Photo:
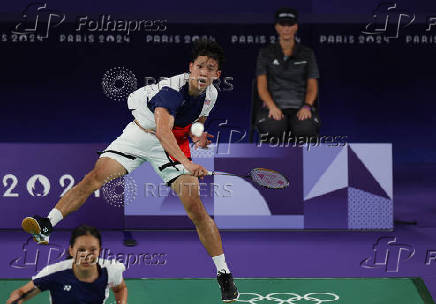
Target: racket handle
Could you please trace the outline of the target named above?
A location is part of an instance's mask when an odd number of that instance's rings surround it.
[[[18,304],[19,302],[19,301],[24,299],[31,293],[35,290],[36,290],[36,287],[33,287],[32,289],[22,294],[18,299],[14,300],[11,304]]]
[[[11,304],[18,304],[20,300],[22,300],[26,298],[29,293],[33,291],[33,288],[32,290],[26,293],[25,293],[18,298],[19,299],[14,300]]]
[[[183,174],[192,175],[190,171],[185,168],[183,168]],[[209,176],[215,175],[215,171],[209,171],[209,169],[206,175]]]
[[[26,294],[24,294],[17,299],[10,303],[13,304],[18,304],[20,300],[23,300],[25,298]]]

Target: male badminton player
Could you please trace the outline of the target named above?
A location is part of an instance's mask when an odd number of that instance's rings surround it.
[[[109,288],[113,291],[117,304],[127,304],[127,288],[122,274],[125,269],[125,265],[114,260],[104,260],[99,258],[101,247],[101,236],[99,232],[96,228],[84,225],[82,225],[73,230],[70,240],[69,251],[70,257],[64,261],[46,266],[26,284],[12,292],[6,303],[9,304],[21,298],[18,303],[31,299],[39,293],[48,290],[50,293],[51,303],[56,304],[104,303],[109,295]]]
[[[199,178],[207,174],[207,169],[191,161],[188,136],[191,124],[195,121],[205,122],[216,101],[218,93],[212,82],[221,76],[221,65],[224,59],[224,54],[220,45],[213,41],[199,40],[193,45],[193,55],[189,67],[189,73],[178,75],[153,85],[148,85],[130,94],[127,105],[132,111],[135,120],[127,125],[122,134],[103,151],[96,163],[94,169],[87,174],[82,181],[67,192],[45,218],[40,216],[26,217],[22,223],[23,229],[34,236],[35,241],[41,244],[48,244],[51,231],[54,226],[70,213],[79,209],[93,192],[111,179],[131,172],[146,161],[150,162],[154,170],[177,194],[183,204],[188,216],[196,227],[200,240],[213,260],[217,270],[217,279],[220,286],[224,303],[237,300],[238,292],[231,273],[226,263],[220,235],[214,221],[208,214],[199,197]],[[206,131],[199,137],[191,136],[198,147],[206,148],[210,141]]]

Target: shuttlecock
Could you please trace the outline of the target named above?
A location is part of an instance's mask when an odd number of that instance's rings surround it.
[[[197,137],[200,137],[202,134],[204,130],[204,126],[203,124],[199,122],[196,122],[191,125],[191,134]]]

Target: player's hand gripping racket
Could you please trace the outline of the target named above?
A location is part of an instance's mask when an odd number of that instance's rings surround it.
[[[261,186],[272,189],[281,189],[285,188],[289,186],[289,181],[285,176],[278,172],[274,170],[263,168],[254,168],[246,175],[242,175],[223,172],[219,172],[215,171],[208,172],[208,175],[223,175],[236,176],[249,179],[253,182]]]
[[[10,303],[13,304],[17,304],[22,300],[23,300],[30,294],[35,290],[36,290],[36,287],[35,287],[30,290],[24,293],[17,299]]]

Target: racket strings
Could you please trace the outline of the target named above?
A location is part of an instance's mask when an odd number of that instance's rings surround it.
[[[281,174],[278,172],[273,170],[262,168],[256,168],[252,170],[251,169],[250,175],[253,181],[262,186],[269,188],[278,189],[287,187],[289,184],[288,180]]]

